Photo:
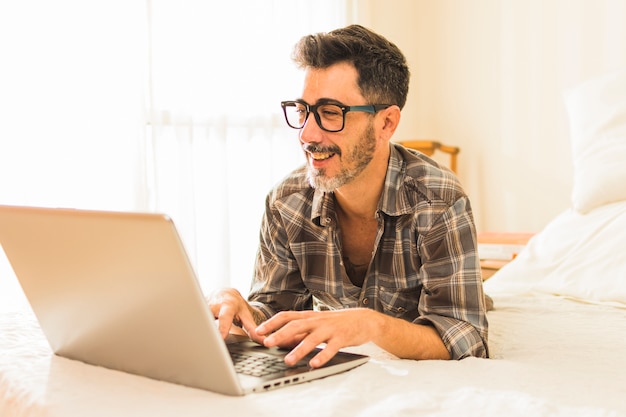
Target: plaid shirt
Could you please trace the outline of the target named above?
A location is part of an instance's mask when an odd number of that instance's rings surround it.
[[[310,188],[304,167],[293,172],[268,195],[261,230],[261,238],[249,300],[268,317],[282,310],[331,309],[365,307],[416,323],[433,325],[436,329],[454,360],[470,356],[487,357],[487,321],[473,218],[469,200],[456,177],[446,169],[442,169],[431,159],[393,143],[384,188],[375,217],[379,224],[372,259],[362,288],[352,284],[345,270],[341,254],[341,242],[333,195]]]

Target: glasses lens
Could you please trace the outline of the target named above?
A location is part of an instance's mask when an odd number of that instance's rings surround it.
[[[284,111],[287,123],[293,128],[299,129],[303,127],[306,121],[307,115],[307,111],[306,106],[300,103],[294,102],[289,102],[284,105]]]
[[[317,112],[321,125],[325,130],[332,131],[338,131],[342,130],[344,122],[344,114],[342,108],[336,105],[330,104],[326,104],[318,107]]]

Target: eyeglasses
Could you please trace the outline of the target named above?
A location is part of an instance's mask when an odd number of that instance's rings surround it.
[[[393,105],[387,104],[361,105],[359,106],[344,106],[339,104],[323,103],[315,105],[310,105],[305,102],[299,100],[297,101],[283,101],[281,104],[287,124],[292,128],[297,129],[303,129],[310,114],[312,112],[319,127],[325,131],[330,132],[338,132],[344,129],[345,125],[345,114],[351,111],[365,112],[374,114],[381,110],[391,107]]]

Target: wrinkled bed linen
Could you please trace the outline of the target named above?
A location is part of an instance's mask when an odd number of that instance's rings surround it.
[[[626,342],[626,310],[604,305],[591,305],[552,296],[499,297],[494,297],[495,309],[489,313],[491,359],[467,359],[459,361],[419,361],[400,360],[371,344],[352,349],[373,356],[369,363],[348,372],[308,383],[243,397],[230,397],[180,386],[85,364],[53,355],[34,317],[28,309],[0,314],[0,416],[66,417],[83,416],[203,416],[250,415],[274,417],[299,415],[332,416],[552,416],[626,416]]]

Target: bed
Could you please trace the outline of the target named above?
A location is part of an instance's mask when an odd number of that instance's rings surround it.
[[[626,416],[626,168],[623,163],[626,159],[626,71],[591,80],[569,91],[565,97],[570,120],[575,175],[571,206],[535,235],[518,257],[485,282],[485,290],[494,300],[494,309],[488,313],[490,359],[469,358],[459,361],[401,361],[372,344],[349,349],[372,356],[369,362],[351,371],[316,381],[243,397],[230,397],[93,366],[54,356],[7,267],[0,268],[5,286],[0,317],[0,417],[107,416],[290,416],[294,415],[337,416]]]

